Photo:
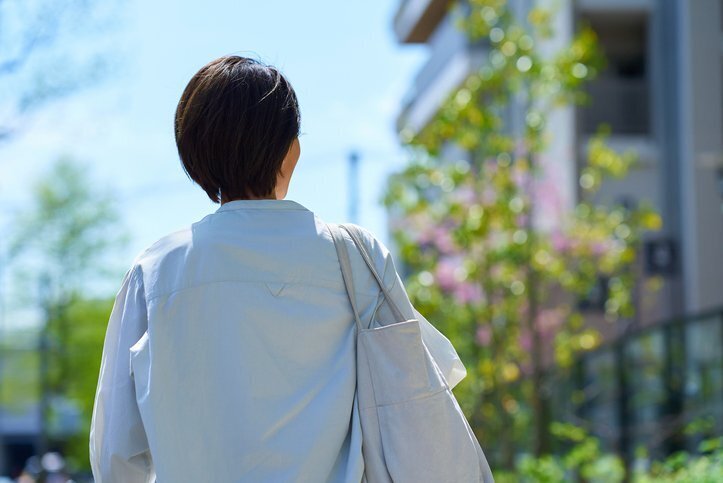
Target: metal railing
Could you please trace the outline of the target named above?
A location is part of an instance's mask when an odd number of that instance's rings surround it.
[[[551,394],[553,419],[560,420],[574,419],[602,439],[606,450],[616,452],[631,464],[639,447],[644,447],[651,459],[660,459],[679,450],[695,452],[700,441],[723,433],[723,313],[723,307],[704,313],[676,318],[634,330],[579,357],[570,373],[565,373],[553,368],[546,372],[547,387],[555,389]],[[685,431],[692,423],[696,424],[696,431]]]

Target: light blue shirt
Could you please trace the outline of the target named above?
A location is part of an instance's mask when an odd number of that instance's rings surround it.
[[[91,426],[90,453],[92,470],[97,483],[168,482],[361,482],[364,469],[359,421],[353,412],[356,376],[355,325],[332,240],[325,223],[312,212],[292,200],[233,200],[188,228],[162,238],[138,256],[124,278],[108,324]],[[362,320],[369,321],[374,314],[391,317],[379,289],[358,253],[351,256]],[[365,245],[393,295],[408,300],[387,248],[366,231]],[[438,362],[453,386],[464,376],[463,367],[452,374],[450,360]]]

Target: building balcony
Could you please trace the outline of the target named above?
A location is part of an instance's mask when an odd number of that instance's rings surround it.
[[[588,86],[587,91],[590,98],[590,105],[580,108],[581,126],[583,134],[593,134],[602,123],[610,126],[614,134],[633,136],[646,136],[650,134],[650,108],[648,84],[644,78],[633,78],[629,79],[616,77],[610,78],[601,77],[592,81]]]
[[[423,43],[427,41],[446,14],[448,7],[452,2],[449,0],[401,0],[397,11],[393,20],[393,28],[397,38],[400,43]]]
[[[397,119],[397,130],[408,129],[416,133],[426,126],[438,110],[441,104],[451,91],[461,84],[471,72],[480,67],[488,51],[487,47],[481,43],[470,43],[466,35],[455,26],[452,18],[447,16],[440,24],[430,39],[430,56],[427,62],[417,74],[410,89],[402,102],[402,109]]]

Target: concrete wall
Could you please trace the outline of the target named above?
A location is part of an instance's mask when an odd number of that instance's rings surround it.
[[[680,150],[682,206],[683,252],[685,307],[688,312],[696,312],[723,305],[723,212],[721,208],[721,194],[718,190],[715,165],[722,166],[721,155],[723,151],[723,116],[722,109],[723,39],[721,2],[717,0],[678,1],[681,36],[681,56],[679,70],[681,129],[682,136]]]

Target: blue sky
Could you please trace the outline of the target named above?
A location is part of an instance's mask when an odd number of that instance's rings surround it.
[[[342,2],[337,0],[293,1],[134,1],[126,4],[111,36],[123,54],[120,75],[88,90],[45,107],[10,144],[0,145],[0,216],[23,206],[28,200],[27,181],[39,175],[60,154],[69,154],[88,164],[96,181],[119,192],[119,205],[132,241],[118,263],[126,267],[137,253],[157,239],[217,209],[197,186],[192,185],[180,168],[173,137],[173,113],[180,94],[190,77],[209,60],[230,53],[256,57],[281,69],[296,89],[302,112],[301,156],[287,198],[297,201],[329,221],[347,221],[347,158],[350,148],[361,153],[360,222],[388,243],[385,212],[378,201],[387,175],[401,167],[407,159],[396,138],[394,122],[402,98],[425,56],[422,47],[397,45],[391,26],[397,0]]]
[[[287,196],[332,222],[347,221],[347,157],[351,148],[360,152],[360,224],[372,230],[383,242],[390,243],[385,212],[379,201],[387,175],[403,166],[407,159],[395,136],[394,123],[402,99],[425,57],[424,47],[397,45],[391,26],[398,0],[374,0],[351,2],[332,0],[295,1],[287,0],[247,1],[213,0],[202,2],[160,0],[131,0],[121,3],[116,24],[96,37],[69,38],[77,52],[90,45],[120,55],[120,71],[116,76],[71,97],[53,102],[35,114],[10,143],[0,144],[0,232],[6,233],[13,213],[26,207],[30,198],[29,183],[43,173],[60,155],[69,155],[86,164],[97,183],[118,193],[118,205],[131,242],[124,251],[114,254],[108,265],[118,270],[118,278],[104,284],[90,283],[95,293],[114,293],[135,255],[162,236],[194,222],[217,208],[183,173],[177,155],[173,134],[173,115],[179,96],[191,76],[208,61],[227,54],[249,55],[276,66],[289,78],[299,98],[302,114],[301,156]],[[35,325],[39,316],[34,310],[26,311],[15,295],[14,276],[0,266],[0,326],[26,327]],[[6,251],[7,237],[0,234],[0,257]]]

